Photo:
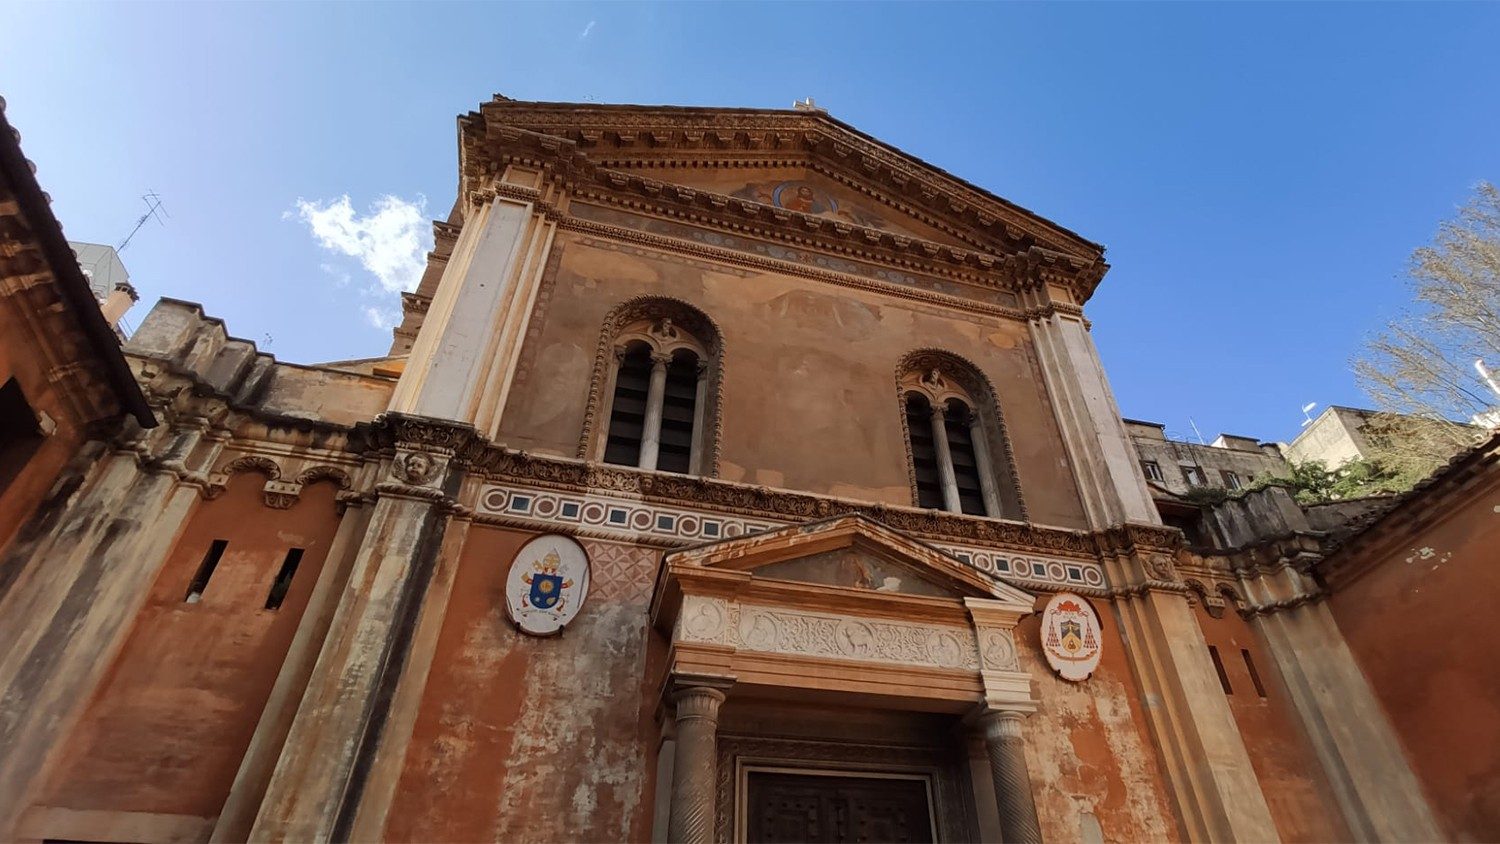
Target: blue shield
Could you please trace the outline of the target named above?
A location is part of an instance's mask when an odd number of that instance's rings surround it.
[[[533,606],[539,609],[550,609],[557,603],[561,596],[563,581],[562,576],[537,573],[533,575],[530,588],[529,598]]]

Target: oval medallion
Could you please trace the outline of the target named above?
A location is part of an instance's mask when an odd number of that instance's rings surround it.
[[[587,596],[589,585],[589,562],[585,550],[572,538],[560,535],[545,535],[534,538],[522,547],[512,562],[506,583],[507,610],[511,619],[523,633],[540,636],[555,635],[576,616]]]
[[[1077,682],[1087,679],[1098,666],[1102,650],[1102,633],[1098,619],[1091,605],[1080,596],[1070,593],[1058,593],[1048,601],[1042,617],[1040,633],[1042,647],[1046,660],[1056,673],[1064,679]]]

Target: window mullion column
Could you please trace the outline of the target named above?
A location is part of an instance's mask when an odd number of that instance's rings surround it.
[[[998,518],[1002,516],[999,494],[994,479],[994,470],[988,444],[979,412],[970,412],[967,419],[971,444],[974,451],[977,472],[987,517]]]
[[[644,470],[654,470],[657,465],[660,441],[660,436],[668,365],[671,359],[670,355],[662,353],[652,353],[652,368],[649,382],[638,467]]]
[[[961,513],[962,509],[951,452],[945,426],[945,406],[941,404],[933,404],[931,416],[931,426],[945,507],[949,512]]]
[[[690,449],[689,473],[695,475],[705,474],[703,466],[704,455],[709,445],[709,435],[704,429],[704,419],[706,414],[707,388],[709,364],[707,359],[700,357],[697,361],[695,394]]]

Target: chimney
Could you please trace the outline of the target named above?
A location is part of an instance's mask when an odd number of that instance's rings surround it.
[[[128,282],[117,282],[101,304],[101,310],[109,326],[118,329],[118,323],[128,310],[138,301],[139,297],[133,286]]]

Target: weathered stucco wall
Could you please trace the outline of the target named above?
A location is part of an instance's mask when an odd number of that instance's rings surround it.
[[[46,414],[57,425],[52,434],[39,440],[34,448],[18,448],[13,452],[0,443],[0,551],[4,550],[26,521],[44,500],[65,466],[86,439],[84,430],[87,420],[81,420],[48,374],[47,361],[29,341],[30,329],[10,302],[0,302],[0,387],[14,377],[33,411]],[[18,572],[0,571],[0,595]],[[66,348],[69,337],[59,337],[54,340]]]
[[[1339,813],[1336,802],[1319,761],[1294,710],[1273,659],[1265,653],[1260,638],[1237,612],[1227,608],[1219,619],[1211,617],[1199,603],[1196,614],[1207,645],[1216,647],[1230,687],[1227,699],[1280,836],[1286,844],[1348,840],[1350,836]],[[1242,651],[1247,651],[1266,695],[1259,694]]]
[[[646,548],[585,540],[591,560],[592,590],[582,614],[558,637],[536,638],[517,633],[505,613],[504,584],[513,557],[531,534],[475,525],[469,532],[385,838],[395,841],[642,841],[650,838],[657,729],[654,724],[655,688],[648,688],[648,638],[646,609],[658,554]]]
[[[1047,525],[1084,526],[1085,519],[1024,323],[972,315],[822,282],[703,261],[570,233],[559,233],[503,421],[499,439],[511,446],[571,457],[577,451],[600,333],[606,314],[622,301],[641,295],[676,297],[696,306],[717,322],[724,334],[722,476],[731,480],[900,504],[912,504],[895,380],[899,358],[915,348],[938,347],[968,358],[989,378],[998,394],[1030,519]]]
[[[1363,572],[1350,580],[1334,579],[1329,608],[1387,713],[1446,833],[1455,840],[1488,841],[1500,839],[1500,706],[1500,673],[1487,661],[1474,658],[1500,639],[1500,614],[1495,611],[1494,598],[1500,591],[1500,554],[1500,493],[1492,489],[1482,494],[1476,489],[1461,505],[1378,558],[1350,561]]]
[[[1044,841],[1080,841],[1086,824],[1095,823],[1107,841],[1179,841],[1180,833],[1164,785],[1159,760],[1140,706],[1141,697],[1129,665],[1116,619],[1106,602],[1093,602],[1101,623],[1103,652],[1100,666],[1086,682],[1074,683],[1059,679],[1048,666],[1039,647],[1040,612],[1022,620],[1015,631],[1020,668],[1030,674],[1041,708],[1023,723],[1029,769]]]
[[[290,510],[273,509],[262,504],[263,475],[248,473],[234,476],[223,496],[200,504],[161,571],[118,656],[60,751],[40,804],[75,809],[144,812],[212,817],[219,813],[275,679],[338,524],[332,483],[310,484]],[[282,604],[278,610],[264,609],[268,594],[289,547],[306,550]],[[190,583],[215,538],[229,541],[199,603],[184,603]]]

